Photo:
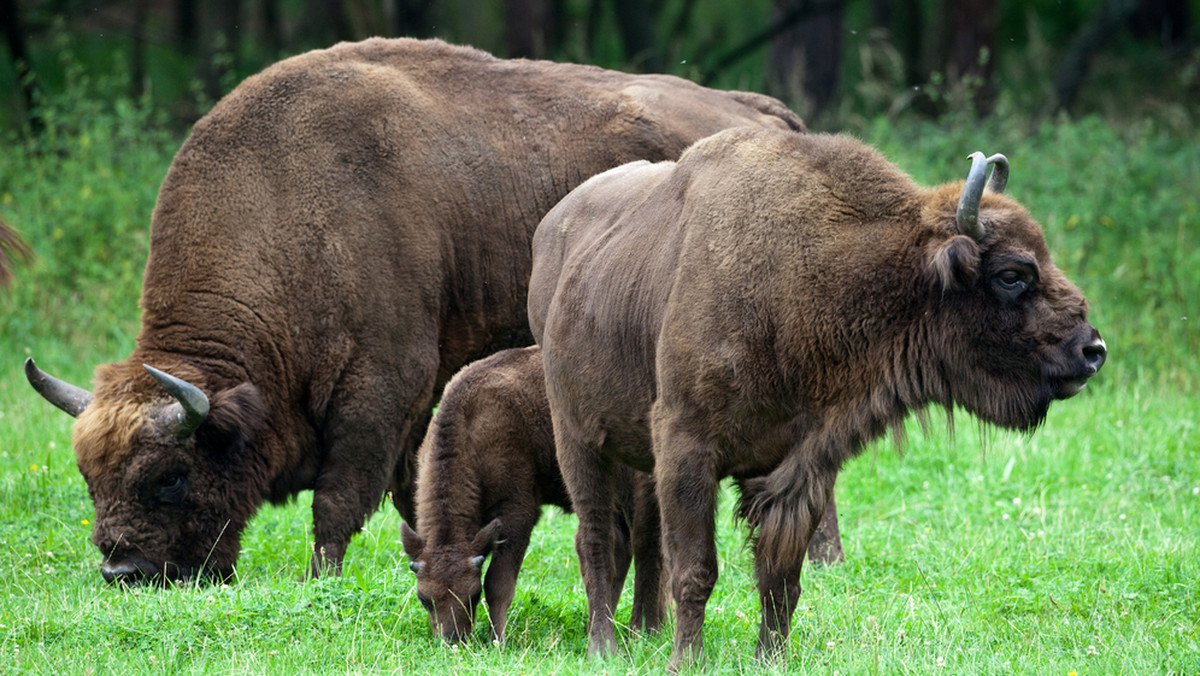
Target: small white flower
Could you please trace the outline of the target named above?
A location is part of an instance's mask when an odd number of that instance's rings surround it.
[[[1095,645],[1089,645],[1086,652],[1087,655],[1098,655],[1099,653]]]
[[[1012,504],[1017,507],[1021,506],[1022,501],[1020,497],[1014,497],[1012,500]]]

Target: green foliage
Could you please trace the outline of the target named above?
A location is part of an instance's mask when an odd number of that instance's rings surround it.
[[[34,141],[8,131],[0,141],[6,147],[6,161],[0,164],[0,215],[26,238],[36,256],[32,264],[18,267],[15,285],[0,296],[0,351],[11,359],[40,343],[39,355],[71,377],[86,381],[89,373],[76,369],[86,366],[71,352],[82,347],[91,355],[99,346],[112,345],[105,353],[110,359],[130,349],[138,315],[137,302],[146,255],[149,219],[159,185],[180,139],[146,103],[119,96],[104,99],[86,95],[94,86],[120,92],[112,77],[95,82],[64,48],[63,69],[67,76],[66,93],[43,101],[40,109],[45,123],[44,135]]]

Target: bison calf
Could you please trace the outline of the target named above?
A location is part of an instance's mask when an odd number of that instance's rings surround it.
[[[417,529],[402,524],[402,541],[418,581],[417,596],[430,615],[431,623],[445,640],[456,643],[470,634],[481,591],[485,594],[494,640],[503,640],[507,611],[513,599],[517,576],[543,504],[572,510],[557,464],[540,351],[536,346],[504,351],[468,365],[449,382],[418,454]],[[632,557],[637,560],[632,625],[656,629],[663,615],[658,509],[649,477],[626,468],[618,468],[616,508],[610,519],[614,549],[611,588],[614,599],[619,595]],[[480,577],[488,553],[492,557],[481,590]]]
[[[672,664],[677,666],[700,652],[705,605],[718,576],[713,517],[718,481],[732,475],[741,489],[741,513],[752,530],[761,607],[758,653],[771,655],[782,647],[798,597],[802,555],[826,507],[839,467],[869,442],[931,404],[963,407],[985,421],[1008,428],[1031,429],[1043,421],[1051,401],[1076,395],[1105,361],[1105,345],[1086,318],[1087,302],[1050,259],[1041,229],[1020,204],[1001,194],[1008,173],[1007,160],[975,154],[967,182],[923,189],[872,149],[850,138],[744,129],[725,131],[695,143],[675,162],[628,164],[592,178],[566,197],[544,218],[535,234],[529,304],[530,324],[541,347],[560,466],[580,520],[577,541],[591,612],[589,652],[611,652],[614,641],[608,595],[612,468],[621,464],[654,473],[677,618]],[[998,165],[987,192],[983,186],[989,162]]]

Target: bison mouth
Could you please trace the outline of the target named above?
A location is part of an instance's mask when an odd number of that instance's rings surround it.
[[[1061,400],[1071,398],[1083,390],[1086,386],[1088,381],[1088,377],[1083,377],[1061,379],[1057,380],[1055,387],[1055,398]]]
[[[187,567],[168,562],[160,566],[139,555],[132,555],[117,559],[106,559],[101,566],[101,573],[107,583],[129,587],[143,584],[165,586],[172,584],[194,581],[203,582],[227,582],[232,576],[232,571],[227,573],[203,567]]]

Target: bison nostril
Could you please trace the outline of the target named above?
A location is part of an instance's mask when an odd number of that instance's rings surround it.
[[[1082,348],[1083,355],[1086,362],[1091,369],[1093,374],[1102,367],[1106,360],[1107,351],[1105,342],[1097,336],[1093,341]]]
[[[132,585],[140,583],[144,577],[144,573],[138,566],[125,562],[113,564],[106,561],[102,566],[101,572],[103,577],[108,584],[119,583],[125,585]]]

